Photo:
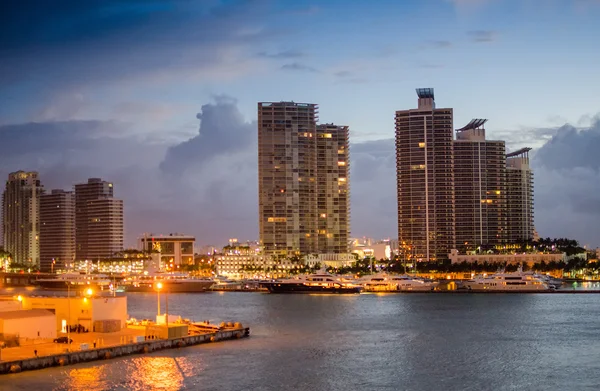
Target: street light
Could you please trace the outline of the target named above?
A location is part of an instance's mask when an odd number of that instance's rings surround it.
[[[160,316],[160,291],[163,287],[163,285],[161,282],[157,282],[155,288],[156,286],[157,294],[157,315]]]
[[[93,294],[94,293],[92,288],[88,288],[86,291],[86,295],[91,297]]]

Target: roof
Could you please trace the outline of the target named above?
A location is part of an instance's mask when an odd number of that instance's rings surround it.
[[[468,124],[463,127],[459,129],[456,129],[457,133],[459,131],[464,131],[478,128],[479,127],[484,125],[488,120],[486,119],[472,119]]]
[[[434,99],[434,89],[432,88],[417,88],[416,91],[419,98],[430,98]]]
[[[506,154],[506,157],[513,157],[525,154],[529,152],[532,148],[528,147],[525,147],[513,152]]]
[[[15,319],[30,318],[51,316],[55,315],[51,311],[44,309],[32,309],[30,310],[22,310],[12,311],[0,312],[0,319],[6,320],[9,319]]]

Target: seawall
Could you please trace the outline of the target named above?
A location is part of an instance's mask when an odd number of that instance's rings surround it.
[[[34,358],[12,361],[0,362],[0,374],[14,373],[31,370],[36,370],[51,367],[62,366],[92,361],[109,359],[124,356],[136,354],[144,354],[160,350],[178,348],[212,342],[237,339],[249,336],[249,328],[244,328],[222,330],[212,333],[188,336],[178,338],[155,340],[150,340],[141,342],[72,352]]]

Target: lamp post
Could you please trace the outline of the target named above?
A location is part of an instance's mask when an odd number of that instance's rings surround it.
[[[68,291],[67,289],[68,295],[68,314],[67,333],[67,345],[70,346],[70,323],[71,309],[70,302],[71,304],[70,295],[70,284],[68,281],[67,283]]]
[[[163,285],[161,282],[157,282],[155,288],[156,286],[157,294],[157,316],[160,316],[160,290],[162,289]]]

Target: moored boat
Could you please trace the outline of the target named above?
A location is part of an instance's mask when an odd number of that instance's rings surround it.
[[[160,282],[162,286],[161,290],[171,293],[195,293],[206,292],[215,284],[214,280],[207,278],[196,278],[184,273],[169,273],[155,272],[133,277],[125,281],[121,288],[128,292],[154,292],[156,289],[156,284]]]
[[[356,282],[363,286],[365,292],[398,292],[421,291],[430,291],[435,289],[439,282],[420,278],[412,277],[405,275],[389,275],[385,273],[380,273],[372,275],[368,275],[361,278]]]
[[[325,272],[320,272],[316,274],[306,275],[302,275],[295,278],[260,282],[261,286],[268,289],[270,293],[333,293],[338,294],[351,293],[361,293],[362,286],[349,282],[347,282],[338,277]]]
[[[471,291],[484,292],[525,292],[546,291],[554,289],[541,279],[532,274],[524,273],[520,270],[512,273],[500,272],[487,276],[477,276],[472,279],[462,283],[462,287]]]

